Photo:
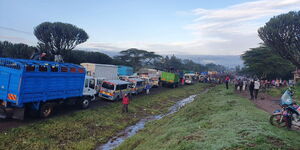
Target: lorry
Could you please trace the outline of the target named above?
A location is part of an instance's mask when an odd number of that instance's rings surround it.
[[[91,76],[97,79],[108,80],[117,80],[118,78],[118,66],[114,65],[103,64],[85,63],[81,63],[80,65],[84,67],[86,69],[87,75]]]
[[[95,99],[94,96],[96,92],[93,88],[93,82],[95,82],[92,77],[87,77],[85,69],[81,66],[68,63],[61,63],[46,61],[27,60],[23,59],[0,58],[0,118],[8,118],[23,119],[25,110],[31,112],[45,118],[46,117],[50,116],[53,111],[53,107],[58,104],[64,103],[71,104],[78,104],[83,108],[88,108],[90,101]]]
[[[100,97],[104,99],[115,101],[116,100],[120,100],[123,96],[125,94],[131,94],[131,89],[130,87],[131,83],[129,82],[124,81],[120,80],[106,80],[108,81],[103,81],[103,84],[102,82],[101,87],[99,93],[99,97]]]
[[[145,68],[141,68],[138,72],[139,73],[137,73],[139,77],[145,79],[145,80],[149,80],[150,84],[154,87],[159,87],[159,79],[161,75],[161,71],[154,69]]]
[[[133,68],[132,67],[119,65],[118,68],[118,76],[131,76],[133,73]]]
[[[175,88],[179,86],[180,78],[178,74],[169,72],[161,72],[160,81],[161,86],[170,87]]]
[[[118,80],[118,66],[114,65],[103,64],[85,63],[81,63],[80,65],[84,67],[86,69],[87,75],[92,76],[95,80],[95,85],[94,85],[97,92],[99,92],[100,88],[101,85],[104,80]]]

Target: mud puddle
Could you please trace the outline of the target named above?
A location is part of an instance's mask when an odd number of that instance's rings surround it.
[[[188,97],[179,101],[171,107],[169,109],[167,113],[153,116],[149,116],[140,120],[140,121],[133,125],[128,127],[124,130],[116,135],[116,136],[112,138],[105,144],[97,148],[96,150],[111,150],[117,147],[122,143],[128,138],[136,134],[137,132],[145,127],[145,124],[151,121],[159,120],[178,111],[185,105],[194,101],[196,96],[200,94],[196,94]],[[207,89],[200,93],[201,94],[206,93],[209,89]]]

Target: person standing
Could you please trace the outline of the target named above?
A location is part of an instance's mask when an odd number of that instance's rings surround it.
[[[123,97],[122,101],[123,105],[122,111],[124,114],[124,112],[128,113],[128,111],[129,99],[128,94],[125,94]]]
[[[254,98],[257,99],[259,88],[260,90],[260,83],[258,79],[256,79],[256,81],[254,83]]]
[[[149,82],[147,82],[145,88],[146,89],[146,93],[147,95],[150,94],[150,90],[151,86]]]
[[[249,90],[251,98],[252,101],[254,98],[253,92],[254,90],[254,82],[251,78],[249,86]]]
[[[228,85],[229,83],[230,77],[228,76],[227,75],[225,79],[226,89],[229,89]]]

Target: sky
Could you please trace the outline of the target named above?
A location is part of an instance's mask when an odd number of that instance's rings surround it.
[[[273,16],[292,11],[300,11],[300,0],[0,0],[0,41],[6,40],[15,43],[23,43],[35,46],[38,41],[33,34],[34,28],[39,24],[45,21],[71,23],[84,30],[89,34],[89,39],[84,43],[77,46],[76,49],[81,49],[115,51],[125,50],[129,48],[137,48],[155,52],[159,54],[192,55],[239,55],[252,48],[257,47],[262,41],[258,38],[257,30],[261,27]]]

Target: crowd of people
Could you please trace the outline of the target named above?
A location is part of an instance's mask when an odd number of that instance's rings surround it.
[[[237,77],[232,80],[231,81],[228,75],[225,79],[226,87],[228,90],[228,84],[230,80],[234,85],[235,89],[236,90],[240,92],[249,90],[251,100],[256,99],[257,99],[259,91],[263,93],[267,91],[265,90],[268,88],[272,88],[276,87],[276,88],[280,87],[284,87],[290,85],[294,85],[293,80],[288,80],[290,81],[278,79],[274,80],[259,80],[258,78],[252,79],[254,78],[238,77]]]

